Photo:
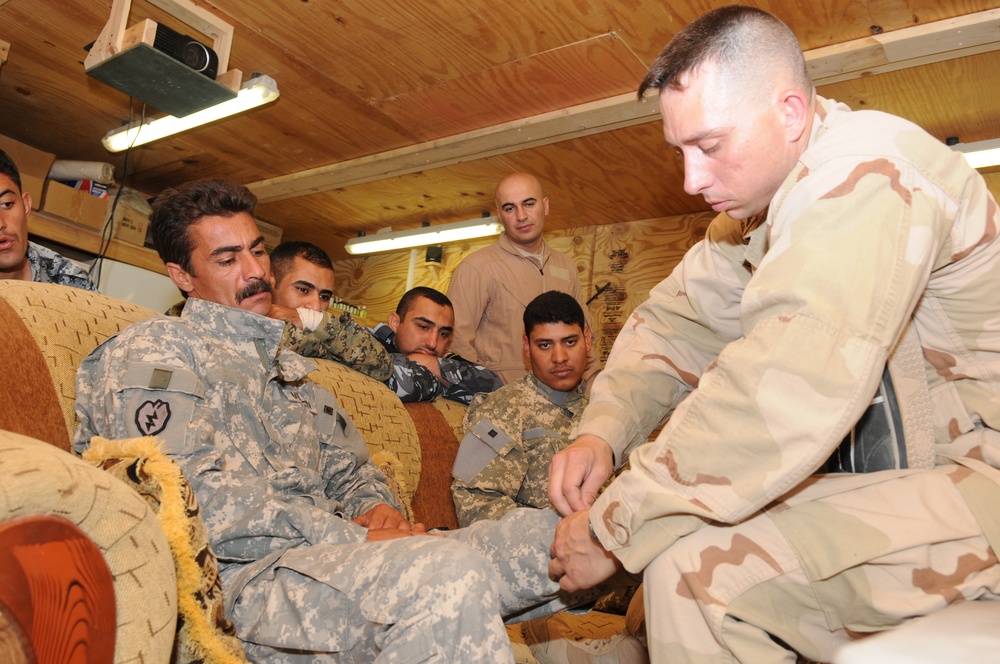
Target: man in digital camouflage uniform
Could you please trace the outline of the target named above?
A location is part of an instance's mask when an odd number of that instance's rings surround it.
[[[796,37],[777,18],[756,9],[724,6],[679,31],[650,69],[639,91],[658,90],[666,142],[683,158],[686,193],[702,195],[722,215],[626,323],[593,387],[575,442],[552,459],[549,499],[567,516],[557,530],[551,572],[567,590],[590,586],[620,565],[644,573],[648,638],[652,662],[791,662],[793,649],[816,661],[830,661],[836,647],[864,634],[889,629],[963,599],[1000,599],[1000,484],[1000,215],[983,178],[958,155],[909,121],[880,112],[858,111],[815,95]],[[895,386],[909,467],[865,474],[816,474],[869,405],[887,363]],[[628,469],[594,499],[622,453],[673,412],[658,438],[630,453]]]
[[[0,279],[12,279],[59,284],[91,291],[97,290],[87,273],[56,252],[28,240],[27,219],[31,211],[32,199],[30,193],[23,191],[19,169],[7,153],[0,149]]]
[[[385,382],[403,402],[432,401],[439,396],[466,404],[470,403],[476,393],[493,392],[504,384],[494,372],[448,351],[452,341],[455,315],[452,303],[443,293],[428,287],[415,287],[406,292],[387,322],[380,324],[369,332],[383,344],[392,357],[392,374]]]
[[[516,507],[548,508],[548,467],[553,455],[569,443],[572,428],[587,403],[583,377],[592,343],[591,333],[579,303],[570,295],[556,291],[549,291],[533,299],[523,313],[524,332],[523,345],[530,362],[531,373],[506,385],[494,393],[477,396],[468,410],[464,422],[465,436],[461,442],[453,469],[452,493],[459,524],[464,526],[483,519],[496,519]]]
[[[517,510],[500,522],[487,522],[434,537],[404,519],[384,478],[369,460],[364,440],[331,393],[304,379],[316,365],[280,346],[285,323],[266,316],[271,307],[268,258],[252,215],[256,200],[245,187],[208,179],[164,191],[155,203],[150,220],[155,243],[173,281],[190,296],[181,317],[157,317],[132,326],[95,349],[79,368],[75,450],[83,451],[95,435],[118,439],[144,435],[156,436],[192,483],[219,564],[227,612],[252,661],[281,663],[320,662],[513,662],[501,615],[528,618],[562,608],[571,602],[547,576],[548,548],[557,515],[549,510]]]
[[[334,279],[332,262],[321,248],[306,242],[291,242],[278,245],[271,254],[277,258],[271,263],[271,276],[259,286],[269,290],[273,301],[268,317],[289,322],[283,332],[281,345],[303,356],[334,361],[381,382],[392,375],[392,359],[382,344],[378,343],[365,328],[357,324],[347,311],[336,317],[327,310],[332,293]],[[167,316],[180,316],[187,302],[187,297],[166,311]]]

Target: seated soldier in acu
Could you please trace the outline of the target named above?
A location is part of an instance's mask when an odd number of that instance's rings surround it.
[[[379,324],[371,332],[385,347],[392,356],[392,374],[385,382],[404,402],[431,401],[440,395],[467,405],[477,393],[494,391],[503,385],[496,374],[482,366],[470,362],[457,355],[448,353],[452,340],[455,316],[451,301],[442,293],[430,287],[415,287],[404,294],[395,311],[389,315],[388,323]]]
[[[232,621],[251,661],[284,664],[352,662],[411,662],[514,663],[503,619],[527,619],[591,600],[590,595],[568,596],[548,577],[549,547],[559,515],[550,510],[515,510],[499,521],[486,521],[434,537],[406,519],[384,476],[370,460],[364,440],[333,394],[305,378],[316,365],[279,345],[287,323],[265,316],[271,309],[270,265],[253,217],[256,200],[246,187],[209,179],[166,190],[156,199],[150,221],[156,246],[173,281],[190,296],[181,317],[155,317],[129,327],[94,350],[79,366],[76,411],[80,421],[73,448],[81,453],[96,435],[116,439],[155,435],[193,487],[219,566],[227,619]]]
[[[523,314],[524,330],[523,343],[532,372],[491,394],[479,395],[468,409],[464,424],[466,434],[461,443],[453,470],[452,492],[459,523],[463,526],[482,519],[496,519],[515,507],[547,508],[548,466],[553,455],[569,444],[572,427],[587,404],[583,377],[592,345],[592,336],[580,305],[570,294],[550,290],[531,301]]]

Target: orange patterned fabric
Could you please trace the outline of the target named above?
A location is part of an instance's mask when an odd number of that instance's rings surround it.
[[[14,309],[0,298],[0,338],[10,351],[5,361],[0,364],[0,428],[18,433],[47,442],[65,451],[69,451],[70,440],[48,366],[40,350]]]
[[[421,448],[422,470],[413,501],[413,509],[416,520],[431,528],[458,528],[458,522],[451,494],[451,472],[458,449],[458,442],[452,428],[431,402],[412,402],[404,405],[417,429]]]
[[[0,297],[8,302],[22,320],[45,358],[63,415],[68,437],[72,437],[76,427],[75,405],[76,387],[76,370],[82,360],[97,346],[111,336],[134,323],[156,315],[154,311],[138,305],[80,289],[52,284],[0,279]]]

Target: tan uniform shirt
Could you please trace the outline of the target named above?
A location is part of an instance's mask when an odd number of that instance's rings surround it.
[[[571,294],[580,304],[593,332],[590,313],[583,297],[575,264],[569,256],[545,246],[543,263],[540,267],[535,261],[521,255],[505,235],[501,235],[497,243],[474,252],[464,259],[455,270],[447,294],[455,309],[455,333],[451,350],[466,359],[484,366],[498,374],[506,385],[530,372],[523,351],[523,314],[526,307],[535,297],[552,289]],[[596,362],[592,355],[588,376],[594,369]]]
[[[579,432],[600,435],[619,453],[639,441],[665,416],[674,412],[655,442],[638,447],[630,457],[631,467],[596,500],[590,516],[598,537],[631,571],[641,569],[674,541],[711,521],[737,523],[800,484],[829,456],[869,402],[890,352],[911,325],[923,350],[932,406],[934,440],[940,447],[977,427],[1000,430],[1000,214],[983,178],[955,153],[912,123],[877,111],[853,112],[842,104],[820,98],[809,146],[772,200],[765,223],[754,231],[722,216],[632,316],[617,339],[604,372],[597,377]],[[1000,449],[962,450],[952,451],[979,455],[999,467]]]

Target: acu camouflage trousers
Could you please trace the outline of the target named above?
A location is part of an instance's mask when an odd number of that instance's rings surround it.
[[[820,475],[780,503],[736,526],[708,526],[674,544],[650,564],[645,571],[645,603],[651,662],[668,664],[731,662],[759,664],[796,662],[792,649],[813,660],[829,662],[836,647],[866,634],[894,627],[963,599],[1000,599],[1000,566],[983,529],[993,538],[1000,517],[984,517],[993,524],[983,524],[985,509],[1000,515],[1000,486],[964,467],[951,465],[927,470],[886,471],[864,475]]]
[[[505,663],[514,661],[503,618],[527,619],[591,600],[598,594],[593,591],[572,598],[559,593],[558,584],[548,578],[549,549],[559,516],[551,510],[520,509],[511,511],[499,521],[483,521],[440,537],[418,536],[355,545],[302,547],[284,552],[276,562],[241,589],[224,588],[224,592],[239,591],[230,614],[251,661],[271,664],[410,663]]]

